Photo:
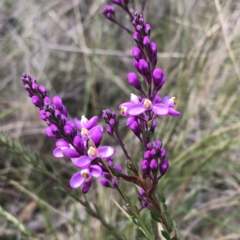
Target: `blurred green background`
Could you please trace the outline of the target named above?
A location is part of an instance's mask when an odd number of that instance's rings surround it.
[[[167,117],[160,119],[155,137],[162,140],[170,162],[170,169],[159,185],[158,191],[164,192],[171,215],[177,222],[183,236],[190,240],[240,240],[240,150],[240,115],[239,111],[240,101],[239,95],[240,69],[240,0],[234,0],[148,0],[145,17],[152,26],[152,39],[158,44],[159,58],[158,64],[166,73],[167,81],[160,93],[177,97],[177,108],[182,114],[177,118]],[[39,153],[44,165],[50,172],[58,174],[67,185],[71,175],[77,171],[67,159],[54,159],[51,153],[54,148],[54,140],[46,137],[44,132],[45,124],[39,119],[37,110],[31,103],[22,85],[21,74],[26,71],[37,78],[39,85],[46,85],[51,96],[57,94],[61,96],[72,118],[85,114],[88,118],[94,115],[101,115],[101,110],[107,108],[118,111],[118,104],[129,100],[131,92],[138,93],[126,83],[126,74],[130,71],[135,71],[132,61],[131,48],[135,45],[131,36],[101,16],[101,9],[107,2],[103,0],[41,0],[0,0],[0,130],[21,143],[26,154]],[[25,238],[20,223],[22,223],[40,239],[85,239],[116,239],[96,219],[89,216],[82,206],[65,193],[54,188],[58,186],[16,155],[8,151],[11,147],[1,146],[0,152],[0,240],[31,239],[31,233]],[[124,204],[117,192],[101,187],[96,180],[93,187],[86,197],[103,211],[106,220],[124,233],[127,239],[139,239],[140,233],[116,203]],[[136,161],[141,162],[142,156],[137,139],[125,127],[126,119],[120,118],[121,133],[128,150]],[[131,28],[125,13],[117,8],[116,18]],[[137,204],[134,187],[123,184],[127,194]],[[121,150],[117,148],[115,163],[125,164]],[[112,140],[105,134],[104,143],[111,144]],[[84,199],[80,190],[75,190],[78,195]],[[138,11],[141,3],[135,0]],[[145,210],[140,214],[148,216],[148,212]]]

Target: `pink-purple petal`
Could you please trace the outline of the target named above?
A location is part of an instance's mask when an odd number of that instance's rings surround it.
[[[163,104],[154,104],[152,107],[152,111],[158,115],[159,116],[164,116],[168,115],[168,113],[169,111],[167,106]]]
[[[58,148],[54,149],[53,154],[53,156],[57,158],[61,158],[64,157],[62,150],[62,148],[60,147],[56,147]]]
[[[66,149],[62,149],[63,155],[69,158],[75,158],[80,157],[80,154],[74,149],[68,148],[64,148]]]
[[[163,99],[163,104],[166,104],[167,106],[168,101],[172,98],[169,96],[165,96]]]
[[[169,107],[169,115],[173,116],[174,117],[180,116],[180,112],[179,112],[174,109]]]
[[[139,115],[145,111],[145,109],[143,105],[141,104],[135,104],[131,106],[127,109],[127,113],[130,115],[135,116]]]
[[[121,109],[123,107],[127,107],[127,108],[133,105],[133,103],[131,102],[125,102],[119,105],[119,109]]]
[[[63,139],[58,139],[56,142],[56,147],[65,147],[63,146],[68,147],[69,147],[69,143]]]
[[[73,175],[70,181],[70,186],[73,188],[77,188],[81,186],[84,182],[85,180],[82,176],[80,172],[77,172],[77,173]]]
[[[82,130],[82,125],[80,120],[76,118],[74,118],[74,122],[76,126],[79,130]]]
[[[84,155],[84,156],[79,157],[75,162],[74,164],[79,168],[87,168],[91,162],[92,161],[88,156]]]
[[[86,129],[90,130],[91,129],[97,125],[98,123],[98,116],[95,116],[93,117],[87,121],[86,125]]]
[[[95,178],[102,176],[102,168],[100,166],[96,165],[91,165],[93,166],[89,166],[91,167],[89,168],[93,177],[97,177]]]
[[[100,154],[102,158],[108,158],[114,155],[115,151],[115,149],[113,147],[109,146],[104,146],[99,148],[98,147],[99,154]]]

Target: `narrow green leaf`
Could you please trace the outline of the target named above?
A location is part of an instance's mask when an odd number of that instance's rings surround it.
[[[163,236],[166,240],[171,240],[170,236],[169,235],[166,231],[162,230],[161,232]]]

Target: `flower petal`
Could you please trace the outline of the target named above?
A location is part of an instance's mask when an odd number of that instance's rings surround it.
[[[77,128],[81,131],[82,129],[82,125],[80,120],[76,118],[74,118],[74,122]]]
[[[73,175],[70,181],[70,186],[73,188],[77,188],[81,186],[84,182],[85,180],[82,176],[80,172],[77,172],[77,173]]]
[[[69,158],[75,158],[80,157],[80,155],[75,149],[67,148],[64,149],[62,148],[63,155]]]
[[[89,133],[90,137],[96,146],[97,148],[100,144],[103,136],[103,132],[104,130],[102,126],[98,126],[96,127],[95,127],[90,130],[89,129]]]
[[[180,115],[180,112],[179,112],[174,109],[169,107],[169,115],[174,116],[172,117],[176,117]]]
[[[58,148],[54,149],[53,154],[53,156],[57,158],[61,158],[64,157],[62,150],[62,148],[60,147],[56,147]]]
[[[86,125],[86,129],[90,130],[91,129],[97,125],[98,121],[98,116],[95,116],[93,117],[87,121]]]
[[[158,115],[160,116],[164,116],[168,115],[168,113],[169,111],[167,106],[163,104],[154,104],[152,107],[152,111]]]
[[[93,177],[97,177],[95,178],[102,176],[102,168],[100,166],[96,165],[91,165],[93,166],[89,166],[91,167],[89,168]]]
[[[56,142],[56,147],[65,147],[63,146],[68,147],[69,147],[69,143],[63,139],[58,139]]]
[[[119,105],[119,109],[123,108],[121,107],[126,107],[126,108],[131,106],[134,104],[131,102],[125,102]]]
[[[75,162],[74,164],[79,168],[87,168],[91,162],[92,160],[87,156],[85,155],[80,157],[76,160],[74,160]]]
[[[91,186],[91,178],[89,181],[85,181],[82,189],[82,193],[85,194],[88,192]]]
[[[145,109],[143,105],[141,104],[135,104],[131,106],[127,109],[127,113],[130,115],[135,116],[139,115],[145,111]]]
[[[100,154],[102,158],[108,158],[114,155],[115,151],[115,149],[113,147],[109,146],[104,146],[99,148],[98,147],[99,154]]]

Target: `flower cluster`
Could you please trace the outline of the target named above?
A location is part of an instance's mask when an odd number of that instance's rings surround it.
[[[22,74],[22,80],[25,88],[34,105],[39,109],[40,118],[47,123],[46,134],[50,137],[56,139],[56,147],[53,152],[54,157],[59,158],[65,157],[70,158],[75,167],[80,170],[71,177],[70,184],[72,188],[82,187],[82,192],[87,193],[91,187],[92,179],[100,177],[100,182],[103,186],[112,188],[120,191],[118,185],[120,178],[138,185],[139,189],[137,195],[142,207],[149,208],[153,204],[151,194],[156,191],[156,187],[160,179],[168,170],[169,164],[165,151],[160,140],[151,140],[159,118],[169,115],[175,117],[181,114],[174,109],[176,102],[175,97],[166,96],[162,98],[158,92],[163,86],[166,80],[165,74],[162,69],[156,68],[157,60],[157,44],[151,40],[150,36],[151,32],[151,26],[145,20],[141,14],[137,13],[133,16],[129,10],[127,0],[113,1],[113,3],[118,5],[129,14],[134,28],[133,39],[137,45],[132,49],[133,63],[138,73],[133,72],[127,73],[127,82],[139,91],[139,96],[132,94],[129,102],[120,103],[119,107],[121,115],[128,118],[126,124],[136,136],[142,145],[144,152],[141,163],[139,162],[141,173],[138,169],[136,161],[132,159],[127,151],[119,133],[118,126],[118,119],[116,113],[110,110],[104,110],[102,116],[103,120],[107,125],[107,132],[120,146],[127,160],[127,166],[131,173],[130,175],[124,174],[120,165],[114,166],[113,157],[115,153],[115,149],[111,146],[101,146],[104,128],[98,124],[98,117],[94,116],[89,120],[83,116],[80,120],[76,118],[72,121],[68,119],[67,110],[59,96],[55,96],[51,99],[44,86],[38,86],[36,80],[27,74]],[[114,7],[107,5],[103,8],[102,13],[111,21],[122,27],[116,19]],[[130,32],[126,27],[122,28]]]
[[[31,97],[32,102],[39,110],[39,117],[46,122],[48,126],[45,131],[48,136],[57,139],[56,143],[56,147],[53,152],[53,155],[57,158],[67,157],[71,159],[73,164],[80,170],[71,178],[70,183],[71,187],[76,188],[82,186],[82,192],[87,193],[91,186],[92,177],[96,178],[104,175],[104,167],[100,159],[102,159],[109,163],[109,159],[114,155],[115,149],[110,146],[103,146],[99,147],[103,136],[103,126],[97,126],[99,117],[95,116],[88,120],[86,117],[82,116],[81,120],[75,118],[73,122],[68,119],[66,107],[63,105],[62,100],[59,96],[54,96],[51,100],[44,86],[38,86],[36,79],[25,73],[22,76],[22,81],[29,97]]]

